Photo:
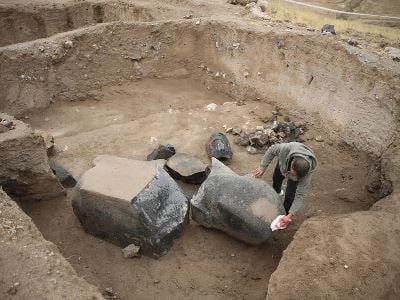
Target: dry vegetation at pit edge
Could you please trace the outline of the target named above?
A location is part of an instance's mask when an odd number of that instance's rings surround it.
[[[264,5],[266,12],[276,19],[285,21],[288,20],[294,23],[300,23],[317,28],[317,29],[321,28],[324,24],[331,24],[335,25],[335,28],[338,33],[355,34],[359,33],[373,35],[371,36],[383,37],[395,43],[400,43],[400,27],[389,27],[366,24],[360,20],[346,20],[333,17],[335,16],[324,15],[310,10],[306,8],[302,8],[291,4],[281,0],[274,0],[272,1],[259,1]]]

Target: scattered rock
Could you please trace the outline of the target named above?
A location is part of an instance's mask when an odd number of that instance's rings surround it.
[[[206,110],[211,111],[215,111],[217,107],[217,104],[213,103],[210,103],[212,104],[208,104],[206,107]]]
[[[9,129],[13,129],[14,125],[13,121],[12,120],[2,119],[1,119],[0,123],[5,127]]]
[[[237,42],[238,43],[233,43],[232,46],[233,48],[238,49],[239,48],[241,44]]]
[[[51,151],[54,147],[54,137],[49,133],[45,131],[41,130],[36,130],[36,134],[37,133],[42,136],[43,139],[46,146],[47,152],[50,153],[51,153]]]
[[[186,182],[194,184],[201,184],[207,177],[207,167],[202,161],[195,157],[185,153],[176,153],[175,155],[168,159],[166,166],[167,171],[171,174],[172,177],[176,179],[180,179]]]
[[[235,143],[242,146],[250,146],[257,148],[262,148],[264,151],[268,147],[276,143],[286,142],[301,141],[300,135],[305,132],[306,126],[304,122],[290,122],[290,118],[286,116],[284,117],[285,121],[281,122],[277,122],[277,116],[281,113],[277,110],[272,112],[272,116],[268,116],[260,118],[265,123],[273,122],[269,124],[262,126],[257,126],[255,131],[246,133],[242,132],[240,129],[235,132],[235,128],[233,128],[232,133],[237,135],[240,131],[240,136],[235,139]],[[255,151],[251,148],[248,148],[249,153],[253,153]]]
[[[206,145],[206,151],[209,157],[214,157],[221,161],[227,163],[231,160],[232,156],[232,152],[231,147],[229,141],[226,136],[222,133],[215,133],[210,136],[210,137]]]
[[[188,210],[188,201],[176,183],[163,168],[165,161],[160,160],[154,161],[140,161],[104,155],[96,158],[94,167],[83,174],[76,187],[76,191],[72,203],[73,210],[85,230],[89,233],[124,247],[132,244],[139,245],[141,254],[158,257],[166,254],[172,245],[174,239],[180,235]]]
[[[324,34],[329,33],[334,35],[336,34],[335,30],[334,25],[328,24],[326,24],[322,27],[321,32],[322,33]]]
[[[348,40],[347,43],[352,46],[356,46],[354,47],[358,46],[359,42],[358,44],[358,41],[352,38]]]
[[[301,121],[295,121],[293,124],[294,126],[298,128],[302,128],[304,131],[306,127],[306,123]]]
[[[108,287],[104,289],[103,295],[106,296],[111,297],[115,296],[115,294],[113,290],[113,288],[109,287]]]
[[[251,14],[256,17],[263,20],[271,20],[271,17],[264,12],[262,7],[260,5],[256,5],[256,3],[254,2],[251,3],[247,4],[246,7],[251,9],[250,10]]]
[[[53,49],[52,48],[49,52],[49,55],[51,60],[53,64],[57,64],[61,62],[65,55],[65,50],[61,48],[63,47],[58,47]]]
[[[270,116],[268,116],[260,117],[260,120],[265,123],[269,123],[277,120],[277,116],[273,114]]]
[[[323,142],[324,140],[325,139],[321,136],[317,136],[316,138],[315,136],[315,141],[319,142]]]
[[[263,132],[258,131],[254,133],[252,133],[249,137],[250,143],[252,146],[261,147],[265,146],[268,142],[269,140],[269,136],[268,134]]]
[[[139,252],[140,248],[141,247],[134,244],[131,244],[129,245],[123,249],[122,250],[123,253],[126,258],[140,257],[138,256],[140,256]]]
[[[252,146],[247,146],[247,147],[246,149],[249,154],[257,154],[257,149]]]
[[[193,15],[191,14],[187,14],[189,15],[186,15],[182,18],[187,19],[192,19],[193,17]]]
[[[192,207],[192,216],[195,221],[204,226],[218,229],[244,242],[251,244],[259,244],[265,241],[271,234],[270,224],[277,215],[284,214],[284,210],[275,191],[266,183],[262,180],[249,176],[240,176],[236,174],[230,169],[217,160],[213,158],[211,172],[207,180],[203,183],[198,192],[191,201]]]
[[[160,159],[164,159],[166,160],[168,159],[176,153],[175,147],[169,144],[164,144],[166,145],[159,145],[157,149],[155,149],[148,155],[146,160],[148,161]]]
[[[69,49],[73,48],[73,42],[70,40],[68,40],[64,42],[64,47],[65,49]]]
[[[392,47],[386,47],[385,50],[389,55],[392,60],[400,62],[400,49],[399,49]]]
[[[234,141],[236,145],[237,144],[241,146],[246,146],[250,145],[250,139],[248,135],[246,133],[242,132]]]
[[[281,40],[282,41],[278,41],[277,44],[276,43],[278,49],[280,49],[284,47],[285,46],[285,42]]]
[[[227,0],[227,3],[235,5],[238,5],[245,6],[251,3],[257,3],[258,0]]]
[[[236,127],[232,129],[232,134],[235,135],[240,135],[242,133],[242,129],[237,127]]]
[[[51,169],[58,179],[63,187],[68,188],[74,187],[77,183],[75,179],[68,170],[63,167],[60,163],[52,159],[49,163]]]

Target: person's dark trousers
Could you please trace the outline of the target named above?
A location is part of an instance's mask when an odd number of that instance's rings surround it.
[[[285,195],[285,199],[283,204],[286,212],[288,215],[291,206],[295,197],[296,189],[297,189],[298,181],[294,181],[290,179],[288,179],[287,184]],[[279,167],[279,162],[278,162],[275,168],[273,176],[273,187],[275,191],[279,194],[281,191],[282,183],[285,177],[282,174]]]

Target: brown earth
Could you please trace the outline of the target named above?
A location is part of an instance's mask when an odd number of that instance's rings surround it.
[[[40,232],[29,217],[23,213],[14,201],[9,198],[1,189],[0,191],[0,267],[1,271],[0,284],[0,291],[1,299],[87,299],[101,299],[102,297],[98,292],[96,287],[90,285],[82,278],[77,276],[76,272],[62,255],[54,244],[45,240]]]
[[[365,189],[370,160],[363,155],[342,150],[336,146],[311,140],[306,143],[316,151],[321,167],[316,171],[310,195],[305,207],[296,218],[296,223],[287,231],[277,232],[272,239],[260,247],[251,247],[236,241],[218,232],[205,229],[193,223],[187,225],[181,237],[175,244],[168,255],[157,260],[145,257],[133,260],[124,259],[120,248],[84,233],[70,206],[71,190],[68,198],[23,205],[24,210],[31,216],[46,238],[55,243],[81,276],[102,289],[111,286],[121,299],[143,299],[167,297],[176,299],[193,298],[218,299],[261,299],[266,295],[268,278],[278,264],[282,251],[290,242],[294,232],[303,221],[311,216],[328,215],[368,208],[374,201]],[[79,102],[57,102],[39,113],[27,114],[27,120],[32,126],[54,134],[58,152],[57,158],[78,177],[91,166],[95,155],[107,154],[144,159],[158,143],[172,143],[178,151],[194,154],[208,163],[204,146],[210,134],[216,130],[224,130],[222,126],[246,126],[250,128],[263,124],[258,118],[268,113],[275,107],[259,101],[249,101],[246,105],[238,106],[226,96],[209,91],[202,85],[190,79],[145,80],[139,82],[104,88],[102,98],[96,101],[91,100]],[[258,166],[262,155],[248,155],[244,148],[233,144],[233,136],[229,136],[234,152],[231,168],[242,176]],[[319,126],[316,121],[305,137],[310,137],[325,133],[318,130]],[[206,111],[205,106],[210,103],[219,104],[215,112]],[[271,184],[271,168],[265,178]],[[184,188],[194,190],[194,186],[185,184]],[[158,140],[152,142],[151,136]]]
[[[271,279],[268,291],[270,299],[315,298],[389,298],[398,296],[398,228],[393,215],[399,212],[396,193],[369,209],[375,200],[365,189],[369,167],[390,147],[397,154],[398,105],[400,85],[398,76],[399,64],[393,61],[377,46],[357,48],[347,45],[346,38],[321,36],[306,29],[254,17],[247,9],[218,1],[137,1],[128,9],[125,3],[117,3],[113,9],[105,9],[103,21],[128,21],[94,25],[99,21],[94,4],[88,14],[81,10],[89,2],[77,3],[74,19],[58,7],[74,5],[56,0],[56,17],[45,19],[38,11],[53,6],[45,4],[39,7],[27,6],[22,9],[33,13],[27,19],[39,19],[44,26],[32,33],[22,27],[22,35],[2,34],[0,53],[0,110],[16,115],[34,127],[51,132],[56,140],[56,158],[67,166],[77,178],[90,167],[96,154],[109,154],[143,159],[159,143],[172,143],[179,151],[194,154],[207,163],[204,144],[213,131],[236,125],[249,129],[261,124],[259,118],[278,108],[293,119],[306,121],[309,130],[304,137],[307,145],[314,149],[320,162],[306,203],[289,228],[277,233],[261,247],[247,246],[215,231],[205,229],[193,223],[189,224],[168,255],[158,260],[145,257],[129,260],[123,258],[121,249],[84,233],[70,207],[71,189],[67,197],[34,203],[20,203],[47,239],[54,243],[80,276],[101,289],[111,286],[121,299],[201,298],[208,299],[260,299],[265,297],[270,276],[278,268]],[[233,144],[233,137],[229,136],[234,153],[231,169],[245,175],[258,165],[262,154],[251,156],[242,148]],[[395,184],[397,159],[387,158],[382,171]],[[31,279],[29,289],[40,289],[40,282]],[[218,104],[216,112],[205,110],[210,102]],[[11,18],[26,24],[13,10]],[[73,41],[73,48],[63,47],[66,40]],[[0,14],[0,21],[10,20],[10,15]],[[194,20],[182,20],[187,14],[193,14]],[[324,136],[324,142],[315,142],[315,136]],[[47,39],[34,40],[71,29]],[[271,167],[264,178],[270,183]],[[182,185],[187,190],[195,190],[194,186]],[[12,263],[18,260],[6,252]],[[8,287],[11,281],[0,278]],[[236,105],[240,99],[247,105]],[[18,1],[11,0],[13,9]],[[16,275],[25,276],[20,269]]]

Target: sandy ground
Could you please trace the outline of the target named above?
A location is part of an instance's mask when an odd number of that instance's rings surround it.
[[[73,214],[70,204],[71,190],[66,198],[23,205],[23,209],[31,216],[45,238],[55,243],[80,276],[101,289],[111,286],[121,299],[182,299],[187,298],[218,299],[263,299],[266,294],[269,277],[277,266],[283,251],[292,239],[293,235],[303,221],[312,216],[322,216],[368,209],[373,201],[365,190],[366,176],[370,162],[361,154],[349,152],[336,146],[336,141],[316,142],[313,137],[323,134],[317,121],[307,118],[307,124],[310,129],[304,136],[307,144],[315,150],[320,164],[314,176],[308,200],[290,228],[276,234],[262,246],[256,247],[248,246],[214,230],[208,230],[192,222],[186,226],[182,236],[175,244],[168,255],[158,260],[145,257],[129,260],[124,258],[120,248],[86,234]],[[178,151],[194,154],[205,162],[209,162],[203,146],[211,132],[223,130],[222,126],[243,126],[250,128],[263,124],[258,117],[269,114],[275,107],[259,101],[248,101],[244,106],[239,106],[226,96],[208,91],[202,84],[188,79],[146,80],[118,86],[103,87],[101,101],[57,102],[46,109],[26,116],[25,120],[35,128],[46,130],[55,135],[57,158],[69,168],[77,178],[92,165],[93,158],[99,154],[109,154],[142,159],[159,143],[172,143]],[[233,144],[233,136],[229,136],[235,154],[230,168],[240,174],[246,174],[258,165],[263,154],[249,155],[244,148]],[[218,104],[216,111],[206,111],[205,106],[210,103]],[[264,177],[271,184],[271,167]],[[293,120],[298,120],[303,114],[290,115]],[[184,189],[195,190],[194,186],[185,185]]]

